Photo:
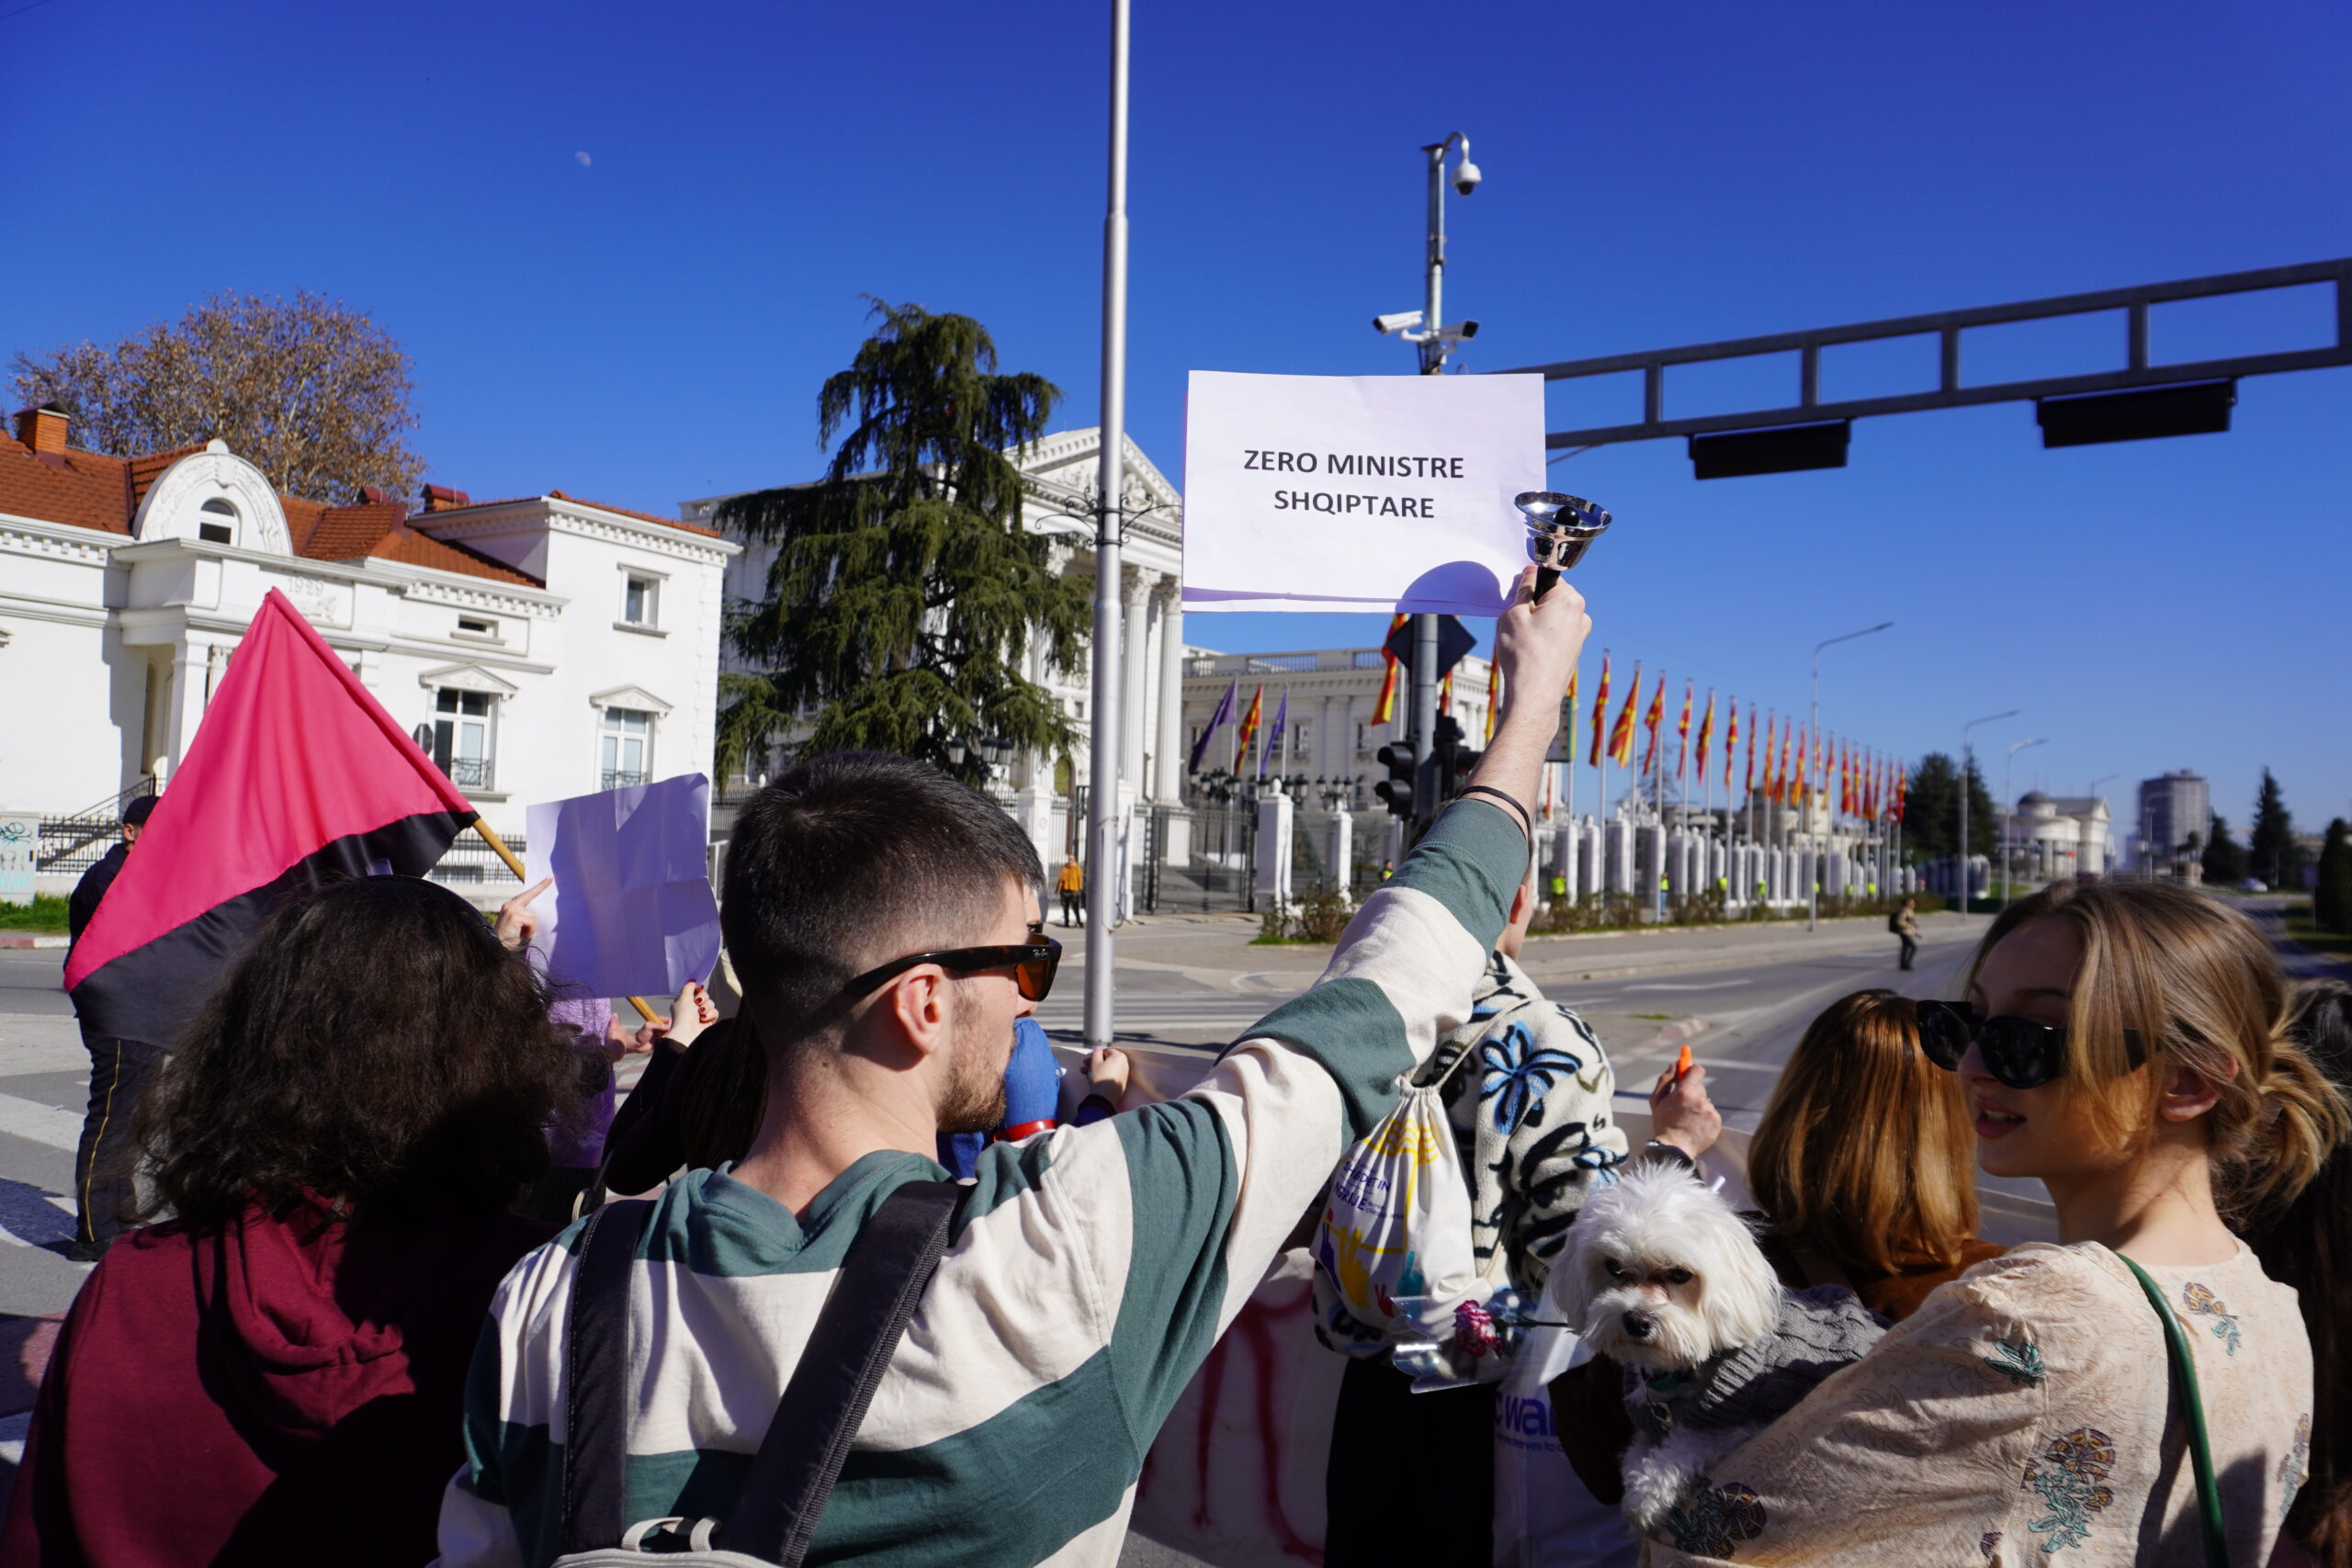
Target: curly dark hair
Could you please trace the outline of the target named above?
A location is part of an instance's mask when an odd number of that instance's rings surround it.
[[[450,1212],[502,1209],[549,1163],[546,1129],[579,1114],[579,1061],[567,1032],[548,1020],[548,989],[523,957],[503,946],[481,916],[456,894],[419,878],[368,877],[334,886],[278,911],[260,931],[200,1011],[141,1108],[138,1125],[156,1188],[149,1216],[167,1211],[193,1227],[227,1227],[253,1204],[280,1216],[309,1197],[345,1212],[414,1221]]]

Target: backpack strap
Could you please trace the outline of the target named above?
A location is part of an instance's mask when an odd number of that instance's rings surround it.
[[[872,1398],[946,1248],[952,1222],[969,1189],[956,1182],[905,1183],[888,1196],[856,1236],[718,1538],[723,1548],[786,1568],[799,1568]]]
[[[626,1502],[630,1271],[641,1234],[655,1204],[649,1199],[607,1203],[592,1213],[577,1244],[565,1328],[565,1439],[562,1452],[560,1551],[576,1552],[612,1546],[627,1529]]]

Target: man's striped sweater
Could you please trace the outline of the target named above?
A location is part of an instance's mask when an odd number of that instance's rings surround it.
[[[1514,819],[1472,799],[1454,805],[1357,915],[1316,987],[1271,1013],[1183,1098],[988,1151],[944,1262],[884,1378],[817,1533],[808,1562],[895,1565],[1115,1564],[1145,1452],[1172,1404],[1322,1190],[1344,1150],[1388,1112],[1404,1075],[1464,1019],[1529,852]],[[632,1278],[631,1400],[627,1512],[632,1519],[723,1515],[857,1229],[897,1185],[944,1174],[922,1156],[881,1151],[856,1161],[798,1216],[721,1170],[692,1172],[661,1198]],[[565,1385],[561,1340],[579,1226],[518,1263],[499,1290],[476,1358],[466,1405],[469,1462],[448,1488],[440,1526],[443,1562],[454,1568],[547,1564],[557,1551]]]

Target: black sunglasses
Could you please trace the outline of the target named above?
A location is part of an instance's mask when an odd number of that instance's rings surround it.
[[[2068,1030],[2010,1015],[1986,1016],[1971,1004],[1923,999],[1916,1004],[1923,1053],[1937,1067],[1955,1071],[1972,1043],[1978,1047],[1987,1071],[2004,1086],[2021,1090],[2038,1088],[2064,1075]],[[2146,1061],[2136,1030],[2126,1029],[2123,1034],[2130,1064],[2135,1069]]]
[[[1033,1002],[1044,1000],[1050,992],[1063,949],[1058,942],[1042,935],[1037,941],[1023,944],[985,946],[915,953],[888,962],[851,980],[840,993],[844,1001],[858,999],[890,979],[918,965],[933,963],[954,974],[967,974],[1011,966],[1021,996]]]

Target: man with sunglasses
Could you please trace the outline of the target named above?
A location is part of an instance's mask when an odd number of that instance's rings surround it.
[[[1531,604],[1532,568],[1498,623],[1494,653],[1510,699],[1473,780],[1353,921],[1317,986],[1267,1016],[1185,1097],[984,1151],[933,1277],[817,1519],[809,1558],[831,1562],[1115,1564],[1146,1450],[1171,1405],[1323,1189],[1341,1154],[1393,1108],[1400,1081],[1462,1022],[1531,859],[1531,803],[1589,618],[1567,582]],[[900,758],[849,753],[803,762],[746,803],[730,845],[722,917],[729,954],[767,1061],[767,1103],[749,1155],[732,1167],[686,1173],[658,1201],[632,1268],[626,1517],[639,1520],[723,1514],[854,1238],[895,1189],[938,1179],[936,1135],[997,1125],[1013,1028],[1052,985],[1059,948],[1042,935],[1043,865],[1008,813],[941,773]],[[564,1310],[573,1283],[575,1233],[530,1256],[503,1284],[478,1359],[467,1420],[469,1460],[445,1500],[440,1542],[446,1564],[545,1564],[553,1558],[563,1490]]]

